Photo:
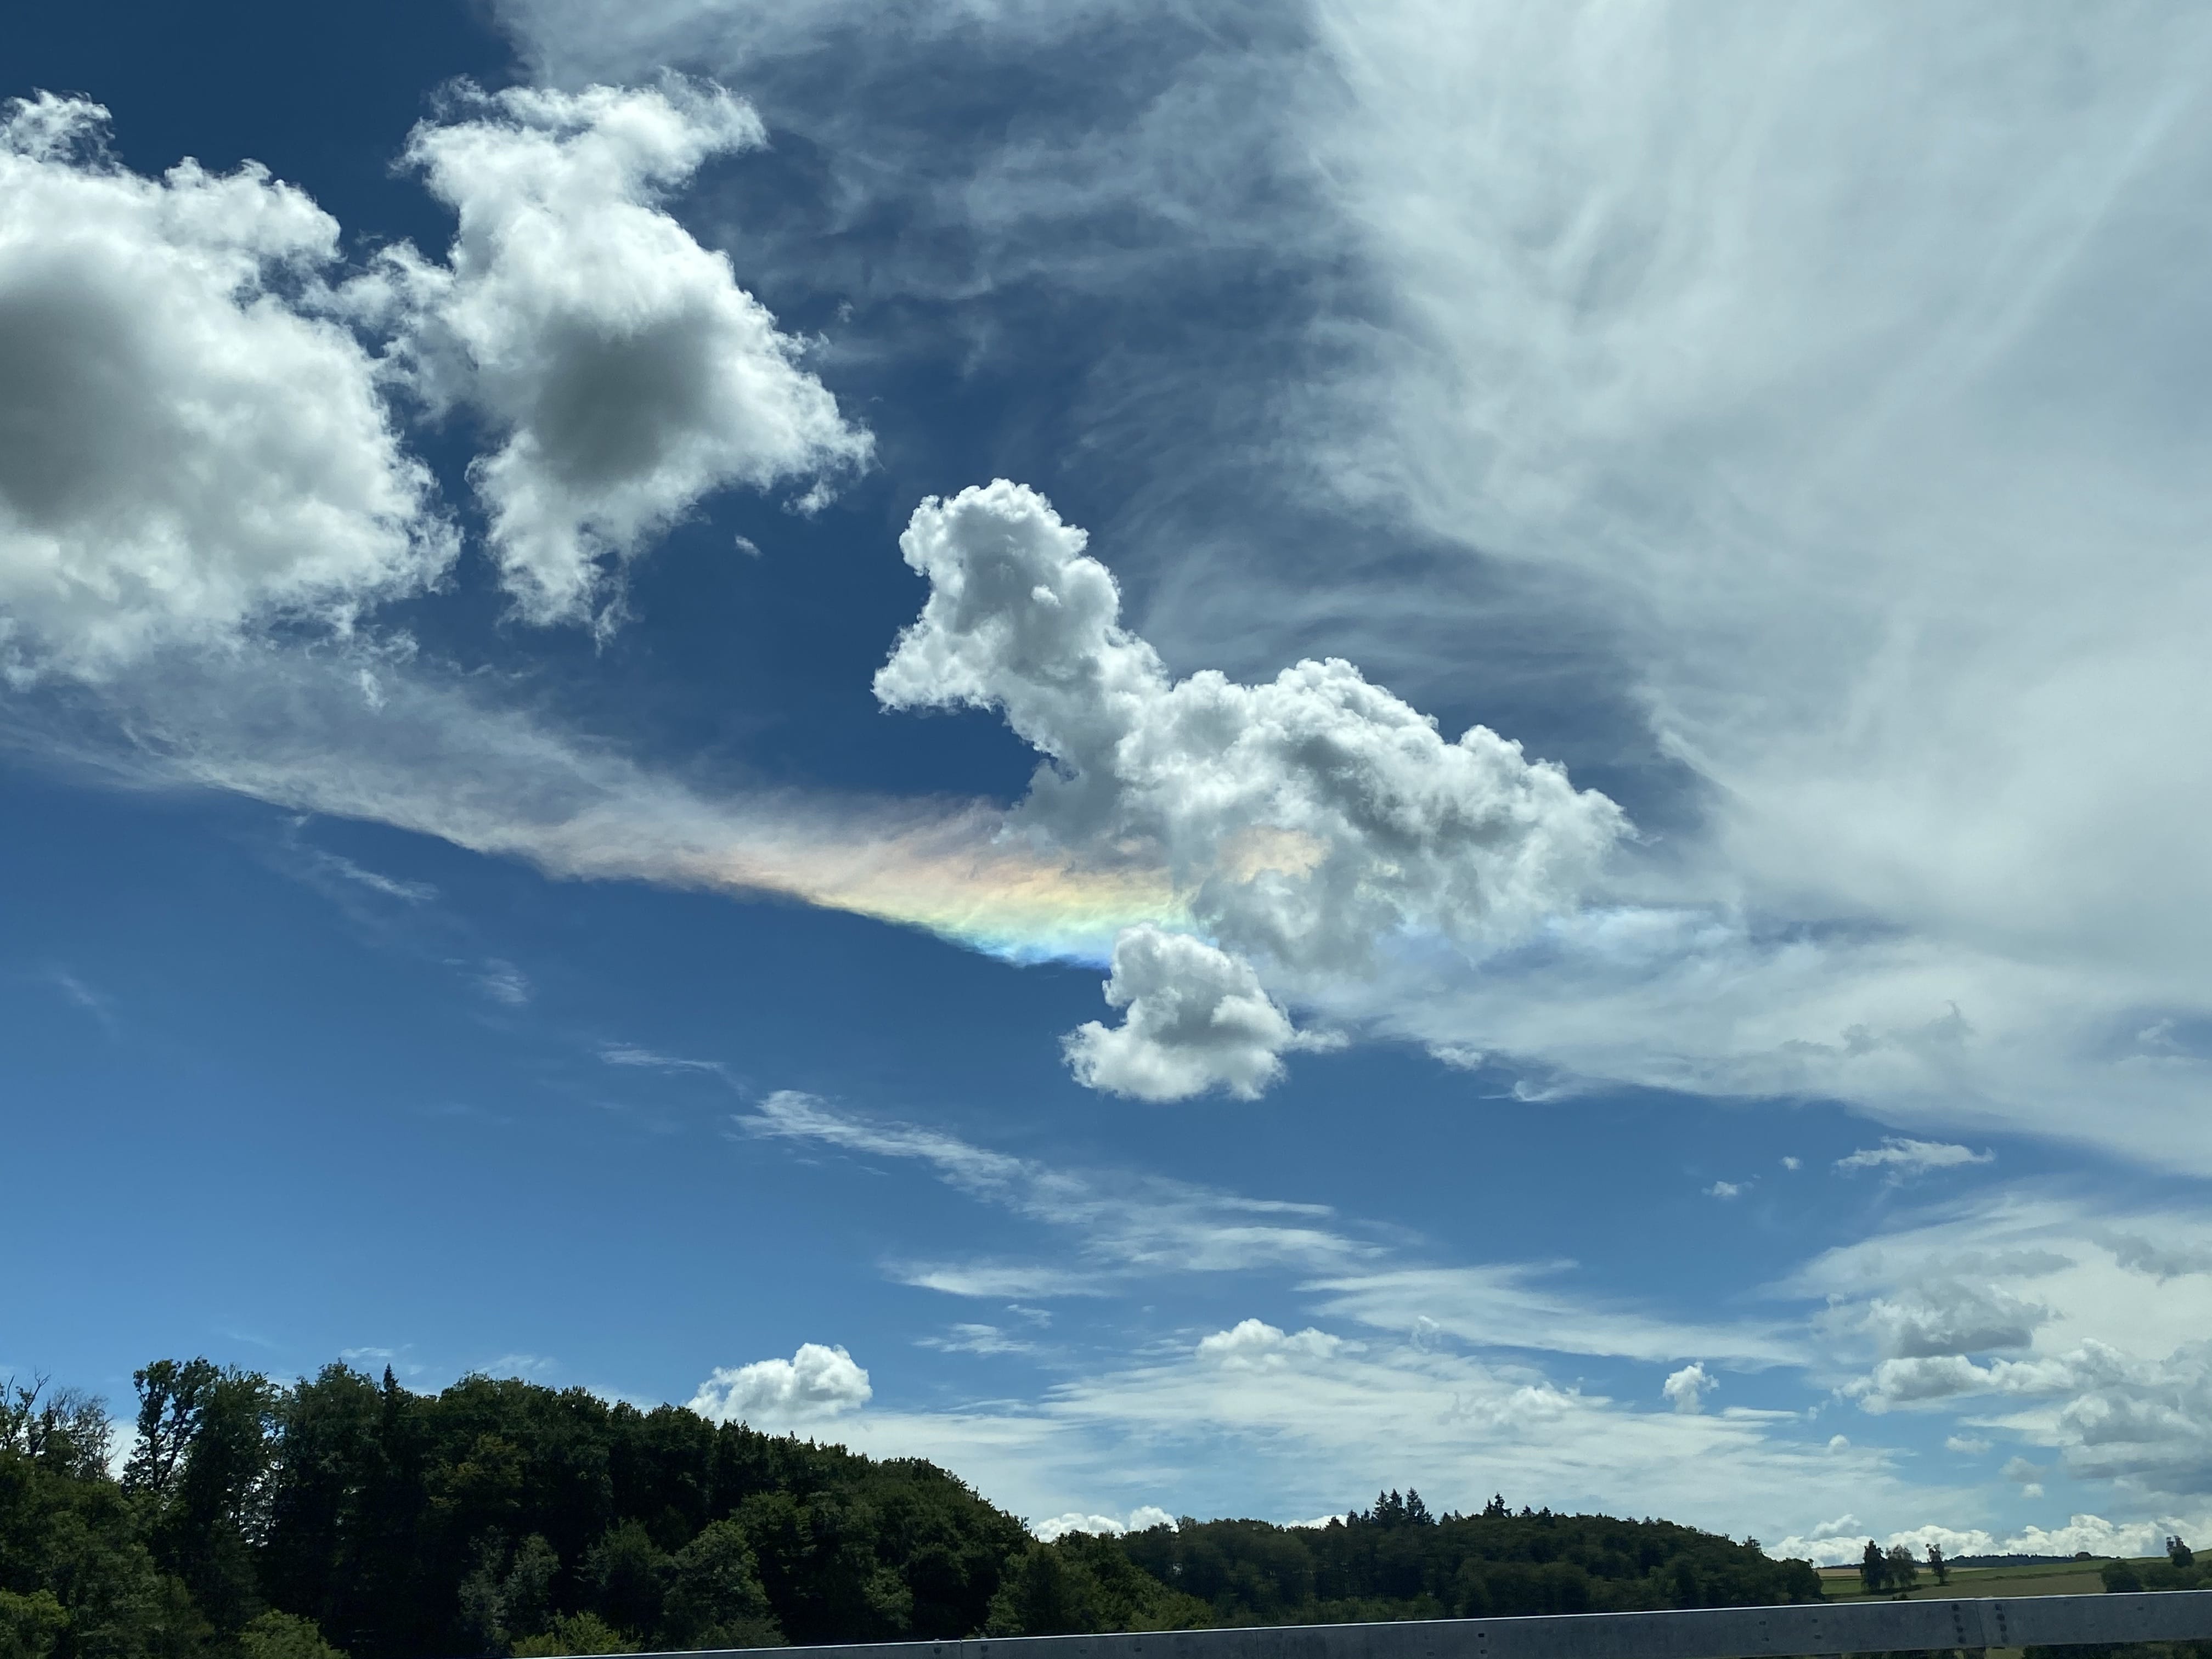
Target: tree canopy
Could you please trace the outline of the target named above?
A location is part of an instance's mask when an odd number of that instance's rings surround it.
[[[1498,1498],[1480,1515],[1433,1516],[1417,1492],[1381,1493],[1373,1507],[1318,1527],[1285,1528],[1250,1520],[1195,1521],[1132,1534],[1121,1541],[1128,1557],[1160,1581],[1205,1601],[1219,1625],[1353,1621],[1767,1604],[1821,1599],[1818,1574],[1804,1561],[1772,1561],[1756,1547],[1674,1523],[1524,1509],[1513,1515]]]

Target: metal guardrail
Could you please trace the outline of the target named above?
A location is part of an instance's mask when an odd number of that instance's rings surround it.
[[[1790,1656],[2212,1639],[2212,1590],[1799,1604],[1751,1607],[1085,1635],[716,1650],[761,1659],[1787,1659]],[[641,1659],[710,1659],[692,1654],[643,1656]]]

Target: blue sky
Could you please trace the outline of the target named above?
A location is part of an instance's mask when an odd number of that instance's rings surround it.
[[[1312,1518],[1412,1483],[1439,1510],[1486,1499],[1663,1515],[1840,1559],[1872,1535],[1975,1549],[2142,1548],[2212,1529],[2212,1138],[2205,1129],[2204,563],[2206,21],[2183,8],[1939,19],[1909,7],[1061,4],[416,3],[395,9],[52,7],[0,44],[11,112],[0,165],[0,975],[15,1265],[0,1295],[0,1365],[127,1395],[133,1365],[192,1352],[294,1376],[342,1356],[425,1389],[484,1369],[938,1459],[1046,1529],[1178,1514]]]

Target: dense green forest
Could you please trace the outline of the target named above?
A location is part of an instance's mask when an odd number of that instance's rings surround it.
[[[1670,1522],[1509,1510],[1499,1497],[1478,1515],[1431,1517],[1418,1494],[1389,1493],[1370,1510],[1322,1528],[1285,1528],[1251,1521],[1186,1522],[1115,1540],[1130,1559],[1157,1578],[1205,1600],[1218,1624],[1255,1624],[1484,1616],[1759,1604],[1820,1599],[1818,1574],[1804,1561],[1771,1561],[1758,1547]]]
[[[472,1376],[433,1396],[337,1365],[290,1386],[204,1360],[159,1362],[137,1374],[137,1437],[119,1479],[110,1474],[110,1427],[104,1401],[15,1387],[0,1404],[0,1659],[433,1659],[1133,1629],[1759,1603],[1818,1598],[1818,1577],[1804,1562],[1770,1560],[1753,1546],[1661,1522],[1508,1510],[1500,1498],[1478,1515],[1432,1516],[1417,1493],[1395,1493],[1322,1529],[1191,1519],[1118,1539],[1074,1534],[1045,1545],[950,1474],[919,1459],[878,1460],[664,1407],[648,1412],[577,1390]]]

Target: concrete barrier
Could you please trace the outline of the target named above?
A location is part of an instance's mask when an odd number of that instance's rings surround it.
[[[775,1659],[1788,1659],[1791,1656],[2212,1638],[2212,1590],[1812,1603],[1767,1607],[1323,1626],[1308,1626],[726,1650]]]

